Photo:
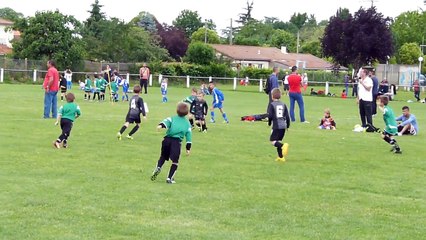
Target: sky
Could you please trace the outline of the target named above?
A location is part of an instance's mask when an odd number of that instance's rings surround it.
[[[147,11],[153,14],[161,22],[171,24],[174,19],[179,15],[180,11],[186,9],[197,11],[203,19],[213,19],[217,27],[218,32],[230,25],[230,19],[238,19],[238,14],[244,12],[243,8],[246,7],[246,0],[99,0],[100,4],[105,5],[102,9],[107,16],[112,17],[116,17],[125,21],[129,21],[141,11]],[[353,13],[358,10],[361,6],[367,8],[371,6],[371,0],[295,0],[291,1],[287,0],[254,0],[252,15],[255,19],[262,19],[266,16],[271,17],[276,17],[285,22],[289,20],[292,14],[296,12],[314,14],[318,22],[326,19],[335,14],[338,7],[347,8]],[[11,0],[0,0],[0,8],[9,7],[28,16],[33,16],[36,11],[53,10],[57,9],[61,12],[68,15],[72,15],[82,22],[90,16],[87,11],[91,9],[91,5],[94,0]],[[379,12],[382,12],[384,16],[395,17],[402,12],[416,10],[420,8],[426,9],[424,4],[424,0],[373,0]]]

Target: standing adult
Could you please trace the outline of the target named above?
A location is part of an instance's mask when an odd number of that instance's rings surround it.
[[[299,107],[300,115],[300,121],[304,123],[310,123],[305,120],[304,111],[304,103],[303,98],[301,92],[301,87],[303,87],[302,83],[302,79],[300,75],[298,75],[296,65],[291,68],[292,72],[288,78],[289,83],[289,87],[290,109],[290,118],[293,123],[295,120],[294,108],[295,102],[296,101]]]
[[[352,97],[358,97],[358,78],[356,75],[352,80]]]
[[[140,76],[140,86],[144,89],[144,93],[147,94],[148,78],[149,80],[150,73],[150,69],[148,68],[146,63],[143,63],[143,66],[141,67],[139,72]]]
[[[376,115],[377,113],[377,107],[376,100],[379,93],[379,83],[378,79],[375,74],[375,72],[373,69],[371,72],[371,78],[373,83],[372,94],[373,98],[372,107],[372,115]]]
[[[113,76],[112,74],[113,72],[109,64],[108,65],[107,63],[106,68],[104,71],[104,78],[109,84],[112,80],[112,76]]]
[[[267,82],[268,86],[266,86],[268,91],[269,100],[267,108],[268,111],[269,105],[273,100],[272,97],[272,90],[275,88],[279,88],[278,80],[279,68],[277,67],[273,67],[273,72],[269,77],[268,81]]]
[[[43,87],[45,91],[44,104],[44,119],[49,118],[50,112],[51,110],[52,114],[52,118],[57,118],[57,93],[59,89],[59,74],[56,68],[56,63],[52,60],[47,61],[47,66],[48,70],[45,76],[44,82],[43,83]]]
[[[344,81],[345,91],[348,96],[349,91],[348,93],[349,81],[349,75],[347,74],[346,73],[344,77]]]
[[[362,124],[362,127],[366,128],[368,123],[369,124],[373,125],[372,118],[373,95],[372,93],[373,83],[372,79],[368,76],[369,71],[366,69],[361,69],[360,73],[360,77],[361,77],[358,84],[358,93],[357,102],[359,105],[359,112]]]
[[[66,78],[67,90],[70,90],[72,87],[72,72],[69,68],[65,70],[64,75],[65,80]]]

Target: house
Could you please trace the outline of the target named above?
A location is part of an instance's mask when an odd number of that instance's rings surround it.
[[[12,45],[11,41],[20,37],[20,32],[18,31],[12,30],[11,27],[13,26],[13,22],[5,19],[0,18],[0,55],[10,54],[12,51]]]
[[[288,69],[294,66],[308,70],[330,70],[333,68],[333,64],[315,56],[310,54],[305,54],[287,53],[285,46],[280,49],[273,47],[252,46],[234,45],[210,44],[215,49],[217,57],[222,57],[231,60],[233,64],[245,67],[251,66],[257,68],[266,68],[279,67],[284,69]]]

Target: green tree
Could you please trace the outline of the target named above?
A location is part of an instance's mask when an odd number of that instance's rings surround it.
[[[84,23],[82,34],[88,58],[92,60],[104,60],[105,54],[103,51],[104,42],[108,39],[103,39],[102,36],[105,30],[106,25],[106,18],[105,14],[101,11],[102,5],[100,5],[98,0],[94,0],[96,1],[91,5],[92,9],[89,11],[90,15],[88,19]]]
[[[426,12],[411,11],[402,13],[398,16],[396,18],[392,24],[391,28],[394,39],[395,44],[395,48],[398,49],[406,43],[412,43],[423,44],[426,34]]]
[[[152,14],[148,12],[142,11],[134,18],[130,21],[130,23],[143,29],[146,31],[150,32],[152,34],[156,34],[158,30],[157,27],[158,22],[155,16]]]
[[[246,4],[247,5],[246,8],[242,8],[246,11],[244,12],[239,14],[239,20],[236,20],[236,22],[242,24],[240,25],[244,25],[254,20],[255,20],[252,16],[253,5],[253,1],[250,3],[248,0]]]
[[[272,46],[279,48],[281,48],[281,46],[286,46],[289,52],[294,52],[296,48],[296,39],[294,35],[290,33],[283,30],[281,30],[277,29],[279,30],[274,30],[274,33],[272,34],[271,41]]]
[[[3,8],[0,8],[0,18],[2,18],[14,22],[25,17],[24,16],[22,13],[18,12],[17,12],[11,8],[7,7]]]
[[[399,48],[399,53],[400,63],[403,64],[417,64],[418,62],[418,58],[422,55],[418,44],[416,43],[404,43],[400,49]]]
[[[19,58],[26,58],[40,60],[55,59],[59,68],[65,68],[67,67],[78,68],[81,64],[84,55],[84,51],[81,40],[77,36],[80,34],[75,30],[79,28],[79,23],[74,17],[70,16],[64,15],[58,11],[48,11],[44,12],[37,12],[34,17],[31,17],[17,21],[13,27],[21,32],[21,38],[13,43],[14,52],[13,53],[14,57]]]
[[[197,64],[206,65],[212,63],[215,59],[215,53],[214,49],[210,46],[201,42],[192,42],[188,47],[188,48],[185,59],[188,62]]]
[[[322,56],[322,51],[321,44],[320,40],[314,40],[310,41],[307,41],[302,44],[301,48],[301,52],[304,53],[308,53],[321,58]]]
[[[190,38],[193,33],[203,26],[203,23],[197,11],[185,10],[181,11],[178,17],[173,21],[173,25],[178,28],[184,31],[186,38]]]
[[[235,37],[235,43],[241,45],[248,45],[245,43],[252,43],[255,45],[260,45],[269,44],[271,40],[272,35],[274,32],[272,25],[263,23],[263,22],[255,20],[252,20],[242,27],[241,28],[238,32]]]
[[[192,34],[191,39],[192,42],[196,41],[203,42],[205,41],[205,36],[207,39],[207,43],[216,44],[220,43],[220,39],[216,31],[211,30],[203,27],[204,28],[200,28]]]
[[[308,16],[307,13],[299,14],[301,13],[294,13],[290,19],[290,23],[292,23],[300,30],[305,24],[308,20]]]

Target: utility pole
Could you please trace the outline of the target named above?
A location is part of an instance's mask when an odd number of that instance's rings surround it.
[[[297,55],[299,52],[299,46],[300,36],[300,32],[298,29],[297,36]]]
[[[204,25],[205,29],[204,42],[206,45],[207,41],[207,20],[205,20],[205,27]]]
[[[230,22],[230,26],[229,41],[230,45],[234,44],[232,43],[233,33],[233,28],[232,23],[233,21],[231,17]]]

